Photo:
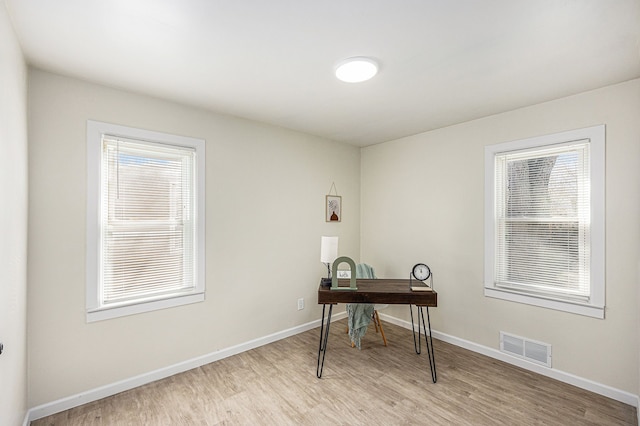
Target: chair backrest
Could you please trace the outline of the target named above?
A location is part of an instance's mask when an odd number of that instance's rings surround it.
[[[370,265],[363,263],[356,265],[356,278],[372,279],[376,278],[374,270]]]

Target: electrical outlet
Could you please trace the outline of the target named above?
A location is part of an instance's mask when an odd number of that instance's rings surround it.
[[[304,298],[299,298],[297,302],[297,306],[298,310],[303,310],[304,308]]]

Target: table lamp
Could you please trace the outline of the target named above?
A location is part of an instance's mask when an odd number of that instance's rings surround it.
[[[323,286],[327,286],[331,285],[331,264],[335,261],[338,256],[338,237],[333,237],[321,236],[321,262],[326,264],[328,272],[327,278],[323,278],[321,283]]]

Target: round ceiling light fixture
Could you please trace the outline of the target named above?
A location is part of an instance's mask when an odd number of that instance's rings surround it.
[[[342,81],[352,83],[362,82],[370,79],[376,75],[378,71],[378,63],[373,59],[365,57],[353,57],[346,59],[337,64],[335,72],[337,78]]]

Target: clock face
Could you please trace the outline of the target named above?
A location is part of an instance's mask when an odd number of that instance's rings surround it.
[[[413,276],[418,280],[423,281],[429,278],[431,274],[430,268],[425,264],[421,263],[414,265],[412,272]]]

